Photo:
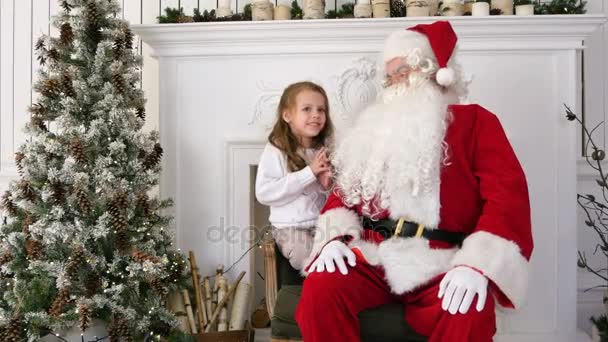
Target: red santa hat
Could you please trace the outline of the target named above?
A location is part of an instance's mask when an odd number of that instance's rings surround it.
[[[431,24],[421,24],[408,28],[405,30],[400,30],[390,35],[386,40],[384,52],[384,63],[396,57],[403,57],[408,55],[413,49],[417,48],[421,50],[423,56],[434,57],[439,67],[436,76],[437,83],[446,87],[454,83],[455,79],[455,73],[453,69],[448,67],[448,62],[452,55],[457,42],[457,37],[451,25],[448,21],[437,21]]]

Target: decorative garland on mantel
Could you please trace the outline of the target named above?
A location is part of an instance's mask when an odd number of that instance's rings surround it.
[[[252,15],[251,2],[244,7],[243,12],[224,16],[217,16],[216,9],[210,10],[205,10],[201,13],[199,8],[194,9],[192,15],[186,14],[182,8],[173,8],[169,7],[165,8],[163,15],[157,17],[159,23],[181,23],[204,22],[235,21],[252,21]],[[539,15],[545,15],[582,14],[586,13],[586,6],[587,2],[582,0],[553,0],[549,1],[535,0],[513,0],[513,6],[534,5],[534,14]],[[408,0],[390,0],[390,17],[405,17],[407,14],[407,7],[418,7],[422,5],[432,6],[433,0],[427,0],[412,1]],[[340,9],[334,10],[329,10],[325,15],[325,19],[342,19],[355,18],[354,14],[356,5],[351,2],[342,5]],[[454,14],[447,5],[454,3],[454,0],[444,0],[446,4],[439,1],[438,9],[436,16],[450,16]],[[298,4],[296,0],[293,0],[291,4],[291,20],[298,20],[303,18],[303,10]],[[500,15],[504,12],[499,8],[495,6],[492,0],[492,7],[489,12],[489,15]],[[490,3],[490,0],[464,0],[464,4],[465,8],[475,3],[483,2]],[[470,10],[466,10],[461,14],[465,16],[472,14]]]

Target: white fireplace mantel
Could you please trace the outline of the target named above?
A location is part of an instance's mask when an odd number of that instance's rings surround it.
[[[161,142],[165,150],[160,195],[173,197],[177,242],[182,249],[195,251],[202,274],[211,274],[219,263],[229,265],[251,246],[243,234],[252,224],[252,172],[274,119],[279,96],[286,85],[301,80],[312,80],[322,85],[328,92],[332,117],[340,133],[351,123],[359,108],[374,98],[379,88],[375,65],[385,37],[394,30],[432,21],[436,18],[393,18],[270,22],[241,22],[147,25],[135,25],[134,30],[152,49],[152,55],[159,59],[160,126]],[[526,173],[530,194],[535,243],[531,264],[529,299],[526,306],[516,314],[499,314],[499,341],[576,341],[576,249],[576,170],[577,150],[576,125],[564,119],[562,103],[577,110],[581,108],[581,52],[584,40],[604,23],[605,17],[597,15],[574,16],[506,16],[449,18],[459,36],[459,59],[464,69],[472,78],[469,100],[482,104],[498,115]],[[231,272],[230,276],[247,270],[247,281],[254,283],[253,260],[246,256]]]
[[[316,20],[198,23],[150,25],[135,25],[135,31],[143,40],[153,48],[152,56],[160,57],[195,56],[266,55],[292,53],[301,54],[303,45],[317,47],[317,51],[308,51],[308,53],[377,52],[388,32],[417,24],[430,22],[429,18],[385,18],[381,19]],[[582,41],[605,20],[604,15],[556,15],[523,17],[517,16],[464,17],[451,17],[449,20],[453,25],[461,41],[461,50],[478,50],[577,49],[582,48]]]

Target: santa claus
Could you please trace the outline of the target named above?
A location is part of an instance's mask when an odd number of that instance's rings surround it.
[[[467,91],[461,71],[453,56],[457,38],[450,24],[444,20],[427,25],[419,25],[392,33],[386,41],[383,56],[386,77],[385,87],[376,101],[361,113],[353,127],[342,138],[331,157],[335,174],[335,188],[320,215],[313,250],[304,272],[306,276],[296,318],[305,341],[360,341],[358,312],[396,300],[404,303],[406,320],[412,328],[432,341],[491,341],[496,330],[495,303],[503,307],[518,308],[523,302],[528,280],[528,266],[533,246],[531,231],[529,200],[525,176],[497,117],[478,104],[457,104]]]

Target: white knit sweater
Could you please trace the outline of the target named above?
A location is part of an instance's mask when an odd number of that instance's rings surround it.
[[[270,207],[270,215],[269,220],[272,225],[278,228],[294,227],[299,228],[310,228],[314,227],[320,212],[327,198],[327,193],[317,180],[309,165],[297,172],[288,172],[286,155],[268,142],[265,147],[258,165],[256,184],[256,197],[259,202]],[[308,162],[312,159],[318,150],[312,149],[305,149],[303,158]]]

